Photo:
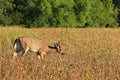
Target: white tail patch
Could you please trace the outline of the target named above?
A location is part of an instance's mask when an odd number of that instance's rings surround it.
[[[14,48],[15,50],[17,47],[17,43],[15,43]]]

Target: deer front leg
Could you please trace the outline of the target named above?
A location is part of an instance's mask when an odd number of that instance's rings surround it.
[[[37,52],[38,59],[43,59],[43,55],[47,53],[43,51],[38,50],[40,51]]]
[[[45,54],[47,53],[42,51],[41,54],[41,59],[43,59],[44,54]]]

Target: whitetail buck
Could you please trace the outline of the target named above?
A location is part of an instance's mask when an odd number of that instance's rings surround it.
[[[61,53],[61,49],[59,41],[58,43],[54,43],[54,46],[51,46],[47,44],[43,41],[38,39],[27,37],[20,37],[18,38],[14,41],[14,45],[13,46],[15,50],[14,54],[13,55],[14,57],[18,55],[18,53],[22,52],[22,56],[23,56],[29,51],[35,52],[37,55],[39,60],[40,58],[43,59],[43,55],[47,53],[49,51],[53,49],[57,50],[56,51],[56,52]]]

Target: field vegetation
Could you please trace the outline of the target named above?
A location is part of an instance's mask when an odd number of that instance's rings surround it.
[[[0,80],[120,80],[120,29],[102,28],[92,28],[94,29],[88,28],[78,28],[80,29],[74,28],[36,28],[38,29],[31,28],[33,29],[25,28],[19,28],[15,26],[11,27],[0,27]],[[13,59],[12,55],[14,51],[13,48],[14,39],[20,36],[27,36],[36,38],[48,41],[51,46],[54,42],[59,41],[61,42],[62,50],[65,54],[66,55],[62,55],[58,54],[54,51],[50,52],[46,54],[44,60],[38,60],[37,56],[31,52],[27,52],[29,53],[23,58],[18,57],[15,59]]]

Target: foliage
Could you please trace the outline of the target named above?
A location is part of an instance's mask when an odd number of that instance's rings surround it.
[[[117,9],[118,11],[118,20],[117,21],[119,24],[120,27],[120,0],[113,0],[113,2],[115,5],[115,7],[119,8]]]
[[[117,27],[118,23],[120,23],[116,20],[120,19],[116,8],[115,7],[116,5],[119,9],[120,8],[119,4],[119,0],[114,1],[112,0],[74,0],[65,1],[63,0],[25,0],[0,0],[0,24],[3,25],[23,25],[27,27]]]
[[[118,7],[120,10],[120,0],[113,0],[113,2],[117,8]]]
[[[12,22],[12,20],[8,14],[13,8],[12,7],[12,2],[11,4],[12,0],[0,0],[0,24],[7,25],[11,24]]]

